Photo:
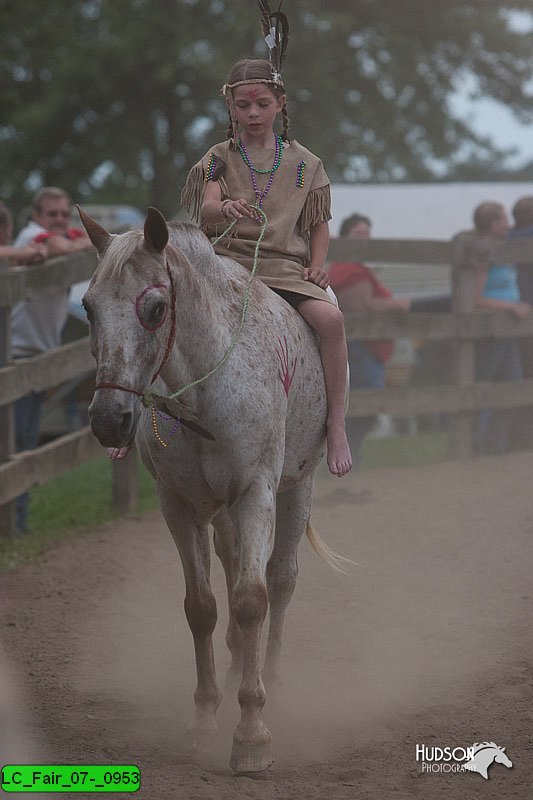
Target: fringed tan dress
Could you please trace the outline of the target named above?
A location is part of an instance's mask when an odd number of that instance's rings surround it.
[[[274,174],[272,185],[262,204],[268,223],[260,248],[258,277],[271,288],[331,302],[332,298],[319,286],[303,279],[302,270],[309,265],[309,232],[312,226],[331,219],[330,206],[330,183],[320,159],[293,139],[288,146],[284,141],[281,162]],[[225,168],[218,180],[222,191],[222,199],[245,199],[252,205],[257,204],[249,168],[238,151],[232,150],[228,140],[212,147],[190,171],[181,197],[182,203],[210,238],[219,237],[229,223],[207,224],[201,220],[201,209],[207,180],[214,169]],[[242,217],[230,235],[214,246],[217,254],[233,258],[249,270],[253,268],[254,253],[261,223]],[[270,169],[275,153],[271,150],[249,150],[250,159],[257,169]],[[256,174],[256,184],[261,192],[267,185],[269,174]],[[303,168],[303,186],[299,186],[298,176]]]

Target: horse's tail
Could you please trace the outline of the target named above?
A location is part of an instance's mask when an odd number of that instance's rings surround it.
[[[349,574],[348,566],[360,566],[359,564],[339,554],[330,547],[327,543],[322,540],[313,527],[309,519],[306,528],[306,535],[312,548],[320,558],[336,571],[342,574]]]

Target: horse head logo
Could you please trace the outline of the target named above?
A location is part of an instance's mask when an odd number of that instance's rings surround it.
[[[488,768],[494,762],[502,764],[508,768],[512,768],[512,762],[505,753],[505,748],[497,746],[494,742],[485,742],[481,743],[475,743],[472,748],[473,752],[473,756],[468,762],[464,764],[464,769],[476,772],[486,779],[488,779]]]

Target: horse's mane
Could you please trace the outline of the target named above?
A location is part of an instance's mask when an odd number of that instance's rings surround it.
[[[212,243],[199,227],[189,222],[182,222],[172,221],[167,224],[170,236],[170,244],[182,251],[190,261],[194,261],[196,265],[200,266],[209,264],[210,270],[214,262],[218,262],[218,258],[214,252]]]
[[[168,247],[171,253],[176,250],[182,251],[189,261],[193,261],[195,265],[200,267],[204,265],[212,269],[214,262],[220,262],[213,250],[211,242],[199,228],[191,223],[177,222],[172,221],[167,223],[170,235]],[[143,230],[137,229],[125,233],[112,235],[108,246],[101,258],[98,270],[99,274],[112,278],[120,276],[124,268],[144,239]]]
[[[107,247],[101,258],[98,268],[98,273],[112,278],[120,276],[125,265],[131,258],[143,239],[143,230],[134,230],[121,234],[113,234]]]

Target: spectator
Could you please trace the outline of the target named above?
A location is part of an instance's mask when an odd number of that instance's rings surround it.
[[[0,260],[7,259],[11,266],[22,264],[28,264],[41,262],[47,257],[47,247],[43,244],[31,244],[25,247],[16,247],[11,245],[13,230],[13,225],[11,213],[4,203],[0,200]]]
[[[329,268],[330,283],[336,294],[342,311],[347,313],[361,311],[387,312],[392,311],[407,312],[410,308],[410,300],[406,298],[395,298],[389,290],[378,280],[366,265],[356,262],[335,262]],[[350,371],[350,389],[378,388],[383,389],[385,385],[385,365],[391,356],[394,348],[392,341],[368,341],[362,342],[350,340],[348,344],[348,356]],[[375,420],[374,416],[347,418],[346,428],[355,466],[360,459],[360,449],[366,435],[373,427]],[[339,236],[355,239],[368,239],[371,235],[371,222],[365,215],[353,214],[342,222]]]
[[[90,240],[80,229],[70,227],[71,211],[71,199],[65,191],[55,187],[46,187],[39,191],[34,198],[32,206],[32,219],[20,232],[15,241],[16,248],[45,244],[49,256],[59,256],[92,247]],[[13,308],[11,330],[13,358],[27,358],[60,347],[62,333],[68,314],[68,290],[62,289],[56,290],[52,289],[49,293],[30,301],[21,302]],[[35,448],[38,444],[43,393],[33,392],[15,402],[15,426],[17,451]],[[27,530],[28,493],[17,497],[17,528],[22,532]]]
[[[512,213],[515,225],[509,232],[509,238],[513,239],[525,237],[533,237],[533,196],[524,196],[517,201],[512,209]],[[512,428],[512,442],[515,449],[525,448],[533,450],[533,408],[529,407],[517,410]],[[533,257],[529,263],[520,263],[516,265],[521,300],[533,307]],[[524,378],[529,379],[533,378],[533,338],[522,338],[519,344]]]
[[[519,317],[523,317],[531,311],[530,303],[521,301],[515,266],[507,264],[483,265],[476,265],[474,296],[474,308],[490,310],[507,310]],[[514,340],[504,339],[485,339],[478,342],[476,348],[476,380],[481,381],[519,381],[523,379],[523,373],[518,343]],[[502,453],[508,450],[513,411],[506,409],[491,412],[486,410],[481,412],[478,417],[475,439],[476,452],[487,453]],[[473,217],[476,234],[489,239],[505,239],[509,232],[509,225],[505,208],[498,202],[484,202],[475,209]]]

